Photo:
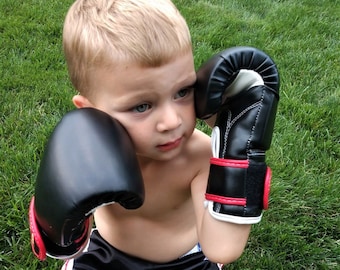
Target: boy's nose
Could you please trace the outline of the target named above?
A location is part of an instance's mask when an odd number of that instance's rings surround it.
[[[167,105],[159,112],[159,119],[157,125],[157,129],[160,133],[161,132],[167,131],[175,129],[181,125],[182,121],[180,115],[174,107],[175,106]]]

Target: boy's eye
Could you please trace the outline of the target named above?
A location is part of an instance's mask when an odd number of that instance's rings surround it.
[[[133,111],[138,113],[142,113],[146,111],[152,107],[148,104],[142,104],[140,105],[139,105],[133,108]]]
[[[188,95],[192,90],[192,88],[184,88],[180,90],[176,93],[175,99],[180,98],[182,98]]]

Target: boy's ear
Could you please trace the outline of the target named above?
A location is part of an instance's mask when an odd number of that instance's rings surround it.
[[[85,97],[79,94],[74,96],[73,95],[72,101],[73,103],[78,109],[86,107],[94,107],[92,103]]]

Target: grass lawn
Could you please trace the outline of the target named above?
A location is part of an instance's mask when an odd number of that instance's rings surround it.
[[[257,47],[268,53],[277,63],[281,78],[281,97],[272,145],[267,160],[273,171],[270,205],[260,224],[254,225],[246,250],[240,259],[226,269],[339,269],[340,261],[340,162],[340,43],[340,6],[337,0],[261,0],[255,1],[233,0],[176,0],[175,2],[186,19],[191,29],[197,69],[211,55],[231,46],[244,45]],[[35,177],[45,142],[54,126],[66,112],[72,109],[71,98],[74,92],[69,81],[61,47],[61,35],[64,16],[72,0],[0,0],[0,200],[0,269],[59,269],[61,262],[50,258],[44,262],[37,261],[31,252],[27,216],[28,203],[34,191]],[[198,127],[208,132],[205,126],[199,123]]]

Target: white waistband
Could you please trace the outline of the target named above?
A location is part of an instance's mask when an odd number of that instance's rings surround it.
[[[193,248],[186,253],[179,258],[181,258],[191,254],[196,253],[202,251],[199,243],[197,243]]]

